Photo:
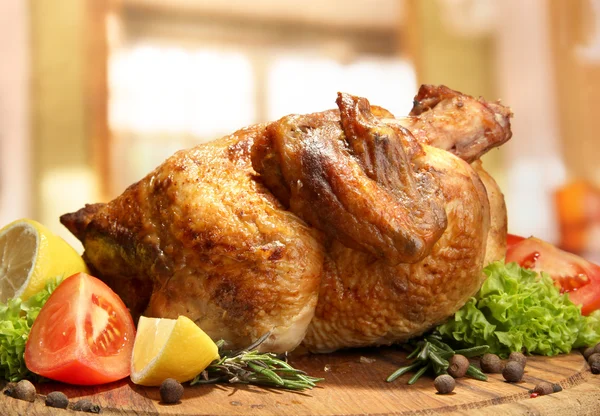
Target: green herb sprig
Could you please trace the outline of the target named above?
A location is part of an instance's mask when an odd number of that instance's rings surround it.
[[[415,344],[415,349],[406,358],[414,360],[408,365],[400,368],[390,375],[385,381],[390,382],[409,372],[416,371],[414,375],[409,379],[408,384],[412,385],[424,374],[431,369],[436,375],[447,374],[447,370],[449,366],[449,358],[456,354],[462,355],[468,358],[482,355],[488,350],[489,346],[478,346],[466,349],[454,350],[448,345],[441,341],[441,336],[435,333],[427,336]],[[479,380],[486,381],[488,377],[476,367],[470,364],[468,368],[467,374],[472,377]]]
[[[324,378],[318,378],[307,375],[304,371],[293,368],[287,361],[287,354],[279,355],[272,353],[261,353],[256,349],[270,336],[269,332],[247,348],[236,351],[224,350],[224,341],[217,341],[220,359],[213,361],[204,371],[191,381],[190,385],[200,384],[229,383],[237,383],[250,384],[301,391],[315,387]]]

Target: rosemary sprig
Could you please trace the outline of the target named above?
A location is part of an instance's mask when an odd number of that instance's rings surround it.
[[[257,348],[269,337],[270,332],[265,334],[251,345],[244,349],[236,351],[225,350],[223,341],[217,342],[220,359],[213,361],[204,371],[191,381],[191,385],[199,384],[232,383],[252,384],[300,391],[313,388],[323,379],[310,376],[303,371],[293,368],[287,361],[287,354],[278,355],[273,353],[266,353],[258,352]]]
[[[461,354],[468,358],[482,355],[490,348],[487,346],[479,346],[466,349],[454,350],[448,345],[441,341],[441,337],[434,333],[417,342],[414,350],[406,357],[413,360],[409,365],[399,368],[387,378],[387,382],[391,382],[403,375],[412,371],[416,371],[414,375],[409,379],[408,384],[413,384],[426,372],[431,368],[436,375],[446,374],[449,366],[448,359],[457,354]],[[479,380],[486,381],[488,377],[476,367],[470,364],[466,374]]]

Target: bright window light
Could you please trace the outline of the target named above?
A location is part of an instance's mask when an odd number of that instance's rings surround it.
[[[291,113],[306,113],[335,108],[336,93],[339,91],[367,97],[371,103],[384,107],[397,116],[407,115],[410,110],[416,90],[416,77],[412,66],[399,58],[387,58],[365,57],[356,60],[350,64],[344,65],[333,60],[317,56],[288,55],[276,58],[269,69],[268,108],[268,119],[273,120]]]
[[[254,77],[252,65],[243,53],[205,49],[194,50],[172,47],[162,47],[151,45],[140,45],[117,52],[110,61],[110,123],[113,130],[146,134],[188,134],[196,137],[198,141],[205,141],[227,133],[234,129],[253,123],[255,119]]]

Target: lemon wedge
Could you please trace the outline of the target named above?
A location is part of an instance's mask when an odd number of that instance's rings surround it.
[[[24,301],[44,288],[47,281],[58,276],[68,277],[79,272],[89,272],[87,266],[76,250],[60,237],[55,235],[40,223],[29,219],[21,219],[11,223],[0,230],[0,301],[5,302],[12,297],[19,297]]]
[[[167,378],[172,378],[180,382],[189,381],[204,370],[212,361],[219,358],[217,346],[206,333],[199,328],[194,322],[185,316],[181,316],[177,319],[155,318],[150,318],[142,316],[139,321],[133,351],[131,365],[131,380],[136,384],[147,386],[158,386]]]

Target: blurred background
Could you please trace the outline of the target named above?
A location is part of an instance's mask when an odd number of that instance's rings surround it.
[[[0,0],[0,226],[20,217],[36,218],[77,245],[57,218],[88,203],[111,200],[176,151],[228,134],[243,126],[291,114],[333,108],[337,90],[360,95],[400,116],[407,114],[420,83],[444,84],[471,95],[500,100],[514,110],[512,141],[485,156],[484,163],[503,189],[507,200],[510,232],[523,235],[534,235],[598,260],[600,256],[600,111],[595,100],[600,94],[600,0],[253,0]]]

